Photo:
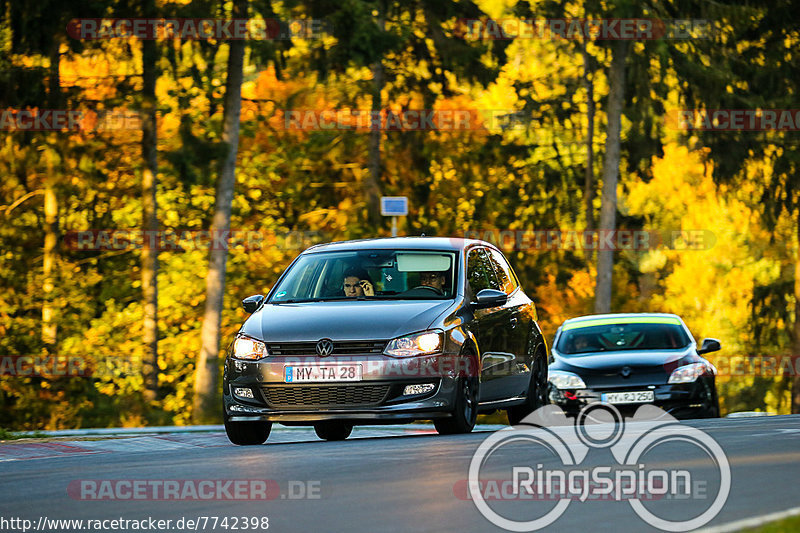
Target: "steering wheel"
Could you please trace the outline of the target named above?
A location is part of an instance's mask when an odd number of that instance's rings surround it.
[[[443,296],[444,292],[435,287],[424,285],[419,285],[410,290],[425,289],[426,289],[430,290],[434,292],[438,295]]]

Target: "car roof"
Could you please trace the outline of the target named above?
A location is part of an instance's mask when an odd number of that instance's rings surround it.
[[[452,237],[427,237],[418,236],[414,237],[396,237],[342,241],[315,245],[307,249],[304,253],[311,253],[337,251],[351,251],[377,249],[399,250],[403,249],[424,250],[440,250],[460,251],[474,245],[481,245],[496,249],[496,247],[484,241]]]
[[[678,323],[683,323],[682,319],[678,315],[670,313],[615,313],[613,314],[595,314],[569,318],[562,323],[562,326],[569,324],[576,324],[585,321],[590,321],[614,319],[624,319],[629,320],[634,319],[661,318],[670,318],[677,319]]]

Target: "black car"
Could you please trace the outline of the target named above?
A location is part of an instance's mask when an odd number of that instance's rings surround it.
[[[550,402],[562,407],[567,414],[576,415],[584,405],[594,402],[612,403],[623,412],[631,412],[644,403],[654,404],[678,418],[719,417],[719,402],[715,384],[716,368],[701,355],[721,349],[720,342],[715,339],[704,339],[699,349],[683,320],[675,314],[609,314],[586,316],[567,320],[559,327],[553,343],[549,368]]]
[[[273,421],[288,425],[313,425],[319,438],[330,440],[346,439],[354,425],[432,420],[439,434],[471,432],[478,413],[506,409],[513,424],[547,400],[547,347],[537,322],[536,310],[501,251],[487,242],[453,238],[409,237],[333,243],[311,247],[296,258],[266,297],[253,295],[242,302],[251,314],[230,345],[225,362],[223,385],[224,421],[229,439],[236,444],[260,444],[267,440]]]

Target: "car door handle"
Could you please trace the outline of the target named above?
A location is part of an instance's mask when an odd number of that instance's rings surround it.
[[[517,326],[518,320],[517,318],[511,318],[510,321],[511,328],[515,328]]]

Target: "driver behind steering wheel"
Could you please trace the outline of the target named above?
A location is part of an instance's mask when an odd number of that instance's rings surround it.
[[[443,271],[428,271],[420,273],[420,286],[434,288],[439,294],[444,294],[444,289],[446,281],[445,274]]]
[[[362,268],[353,267],[344,272],[343,286],[344,292],[347,297],[375,296],[373,283],[368,273]]]

